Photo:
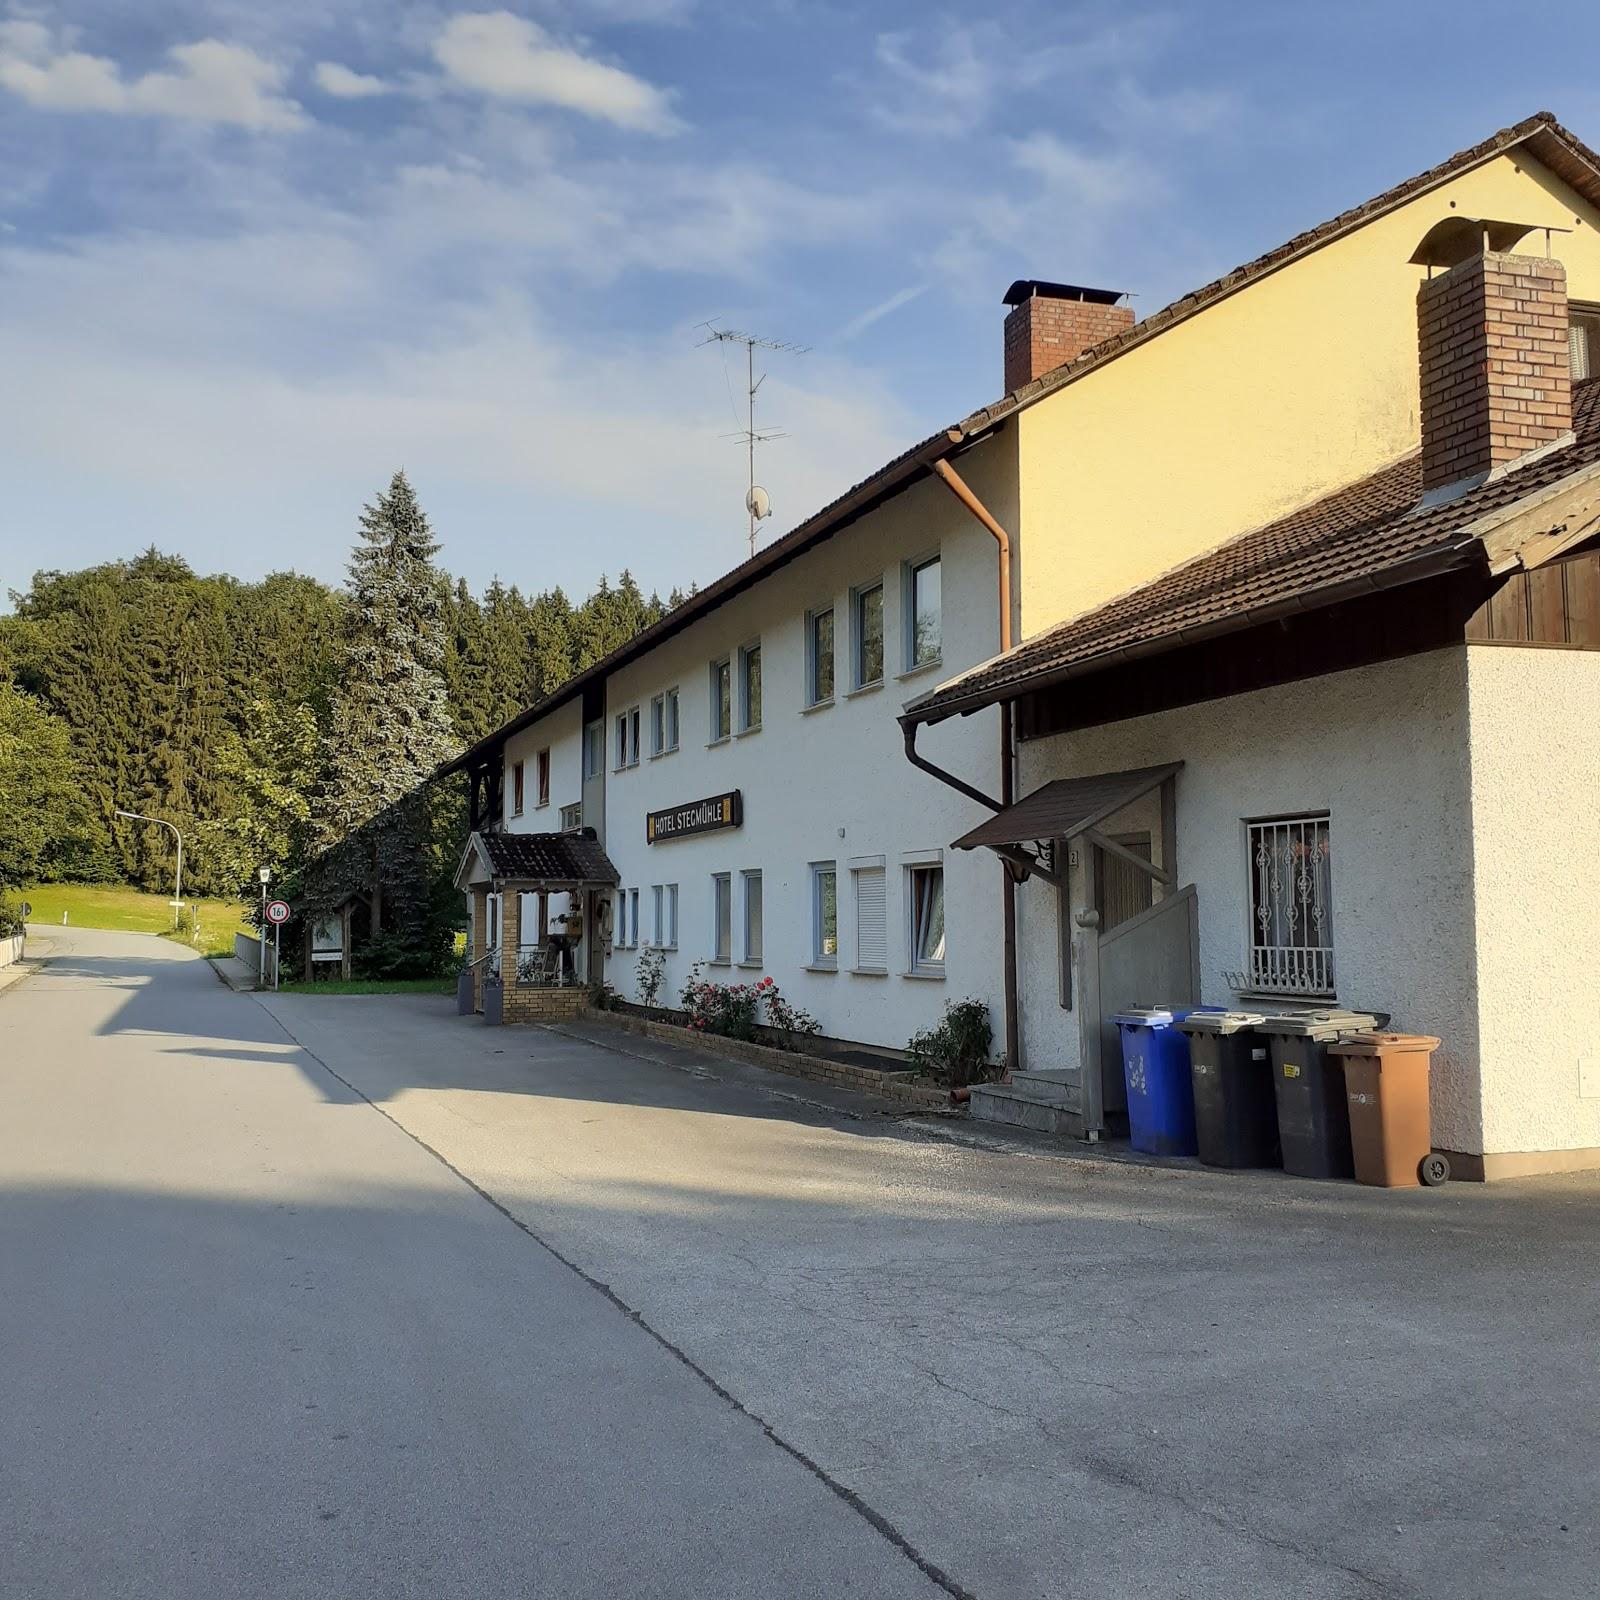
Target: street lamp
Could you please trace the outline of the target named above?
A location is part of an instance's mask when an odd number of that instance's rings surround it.
[[[265,933],[267,924],[266,909],[267,905],[268,887],[271,877],[271,869],[265,865],[258,869],[258,876],[261,887],[262,904],[259,933],[258,976],[258,987],[264,986],[265,970]]]
[[[182,906],[181,889],[184,846],[183,834],[172,822],[117,808],[115,815],[122,818],[142,821],[165,827],[172,831],[177,841],[177,859],[174,904],[174,925],[178,928],[181,924],[181,910]]]

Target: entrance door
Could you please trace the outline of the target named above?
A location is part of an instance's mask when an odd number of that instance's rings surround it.
[[[1098,1030],[1100,1125],[1113,1134],[1127,1133],[1127,1106],[1119,1030],[1111,1018],[1129,1006],[1194,1006],[1199,998],[1198,900],[1196,887],[1191,885],[1170,894],[1100,935],[1098,942]],[[1089,1095],[1085,1096],[1085,1118],[1091,1128],[1096,1125]]]

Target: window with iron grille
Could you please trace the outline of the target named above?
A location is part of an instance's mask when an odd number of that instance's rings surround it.
[[[1335,991],[1332,915],[1330,822],[1326,813],[1247,821],[1250,882],[1250,955],[1246,986],[1250,992],[1330,998]]]

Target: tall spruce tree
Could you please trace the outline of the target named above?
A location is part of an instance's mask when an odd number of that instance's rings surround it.
[[[395,965],[426,964],[438,939],[433,917],[439,848],[434,822],[438,801],[428,780],[457,745],[443,674],[446,647],[442,611],[448,591],[433,561],[439,546],[403,472],[398,472],[361,517],[361,538],[348,565],[346,630],[342,672],[333,699],[316,823],[318,841],[326,852],[306,883],[308,905],[331,908],[353,892],[367,905],[373,938],[388,934]]]

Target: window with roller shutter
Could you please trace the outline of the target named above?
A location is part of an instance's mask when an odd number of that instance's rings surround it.
[[[885,869],[882,864],[852,868],[856,920],[856,957],[854,970],[873,973],[886,972],[888,963],[887,950],[886,889]]]

